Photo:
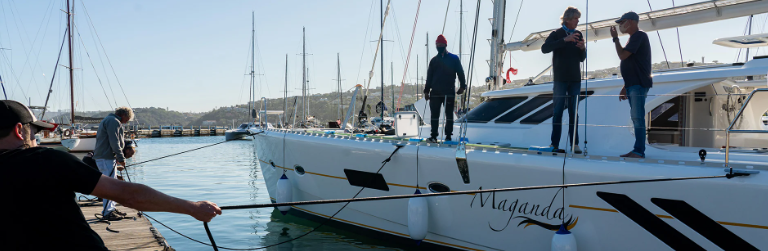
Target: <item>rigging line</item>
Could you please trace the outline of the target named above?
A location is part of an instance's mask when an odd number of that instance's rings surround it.
[[[742,35],[743,36],[747,34],[748,26],[749,28],[750,20],[748,16],[747,22],[744,28]],[[738,60],[742,51],[743,48],[739,48],[738,53],[735,59],[734,58],[734,62],[738,62]]]
[[[366,103],[367,99],[370,89],[371,80],[372,80],[379,51],[382,41],[384,29],[381,29],[380,34],[378,40],[373,62],[366,87],[364,98],[362,104],[360,113],[363,113]],[[385,11],[381,25],[384,26],[387,19],[389,13],[391,0],[388,0],[386,11]]]
[[[28,52],[24,40],[25,36],[28,42],[30,40],[29,35],[26,31],[26,29],[20,29],[17,21],[18,17],[16,16],[14,11],[15,7],[15,2],[11,1],[9,4],[9,9],[12,15],[12,18],[19,34],[19,39],[21,42],[24,53],[26,57],[20,74],[18,75],[22,75],[26,69],[26,67],[24,67],[29,65],[30,71],[34,73],[34,67],[28,64],[30,56],[30,53],[34,53],[34,41],[31,46]],[[35,82],[36,87],[36,81],[34,81],[34,77],[31,77],[31,80],[27,87],[27,92],[32,87],[31,82]],[[21,80],[17,78],[17,83],[21,86]],[[23,21],[21,21],[21,26],[25,27]],[[24,31],[24,36],[22,36],[22,31]],[[35,42],[38,35],[36,33]],[[15,10],[18,12],[18,9]],[[39,89],[38,94],[39,96]],[[42,43],[41,46],[42,49]]]
[[[49,88],[48,94],[46,97],[45,102],[43,107],[43,111],[41,116],[40,119],[44,119],[44,116],[47,110],[47,107],[50,96],[52,92],[54,81],[56,79],[56,75],[59,63],[63,49],[66,39],[66,34],[62,39],[62,41],[57,59],[53,72],[50,85]],[[65,29],[68,30],[69,28]],[[2,82],[1,79],[0,82]]]
[[[442,29],[441,34],[444,34],[445,26],[446,26],[447,16],[449,10],[450,4],[450,0],[449,0],[447,4],[446,9],[444,20],[444,23]]]
[[[6,100],[8,100],[7,94],[5,88],[4,83],[3,83],[1,75],[0,76],[0,85],[2,88],[5,99]],[[42,115],[41,118],[42,120]]]
[[[406,199],[420,197],[425,197],[446,196],[489,193],[519,191],[526,191],[557,188],[582,187],[611,185],[645,183],[694,180],[724,178],[731,178],[741,176],[747,176],[750,174],[735,173],[730,174],[711,176],[677,177],[669,178],[644,179],[636,180],[614,181],[592,182],[550,185],[529,186],[505,188],[456,191],[435,193],[395,195],[369,197],[342,199],[330,199],[278,203],[239,205],[225,206],[218,207],[222,210],[251,209],[274,207],[326,204],[352,202],[371,201],[401,199]]]
[[[102,70],[105,76],[106,82],[107,80],[107,85],[109,88],[116,106],[119,107],[116,100],[117,100],[116,96],[114,93],[114,89],[112,85],[108,75],[105,67],[104,60],[101,55],[103,51],[99,51],[99,47],[97,45],[95,54],[99,57],[99,61],[102,67]],[[95,46],[96,44],[96,39],[94,38],[95,28],[92,24],[86,27],[89,29],[87,30],[91,32],[92,43],[93,42]],[[82,3],[85,1],[79,1]]]
[[[204,222],[205,229],[208,236],[210,240],[213,245],[208,245],[214,247],[214,251],[218,248],[229,250],[257,250],[264,249],[280,245],[286,243],[291,242],[304,237],[311,233],[315,231],[326,224],[351,203],[352,201],[348,202],[332,215],[324,220],[321,224],[317,226],[313,229],[295,238],[288,240],[283,241],[278,243],[266,246],[257,248],[240,249],[232,248],[228,248],[215,245],[215,242],[210,231],[207,227],[207,223]],[[389,157],[382,162],[382,166],[377,170],[376,174],[380,173],[380,172],[386,164],[390,162],[392,157],[405,145],[395,145],[396,147]],[[359,191],[351,198],[355,199],[366,187],[361,187]],[[372,177],[369,182],[373,181],[373,177]]]
[[[372,12],[374,4],[374,0],[371,0],[371,6],[369,10],[369,16],[368,23],[366,26],[366,31],[364,37],[361,55],[360,58],[358,65],[362,66],[362,61],[365,54],[365,49],[368,42],[368,40],[367,36],[369,32],[370,28],[370,25],[372,17]],[[359,84],[359,76],[362,68],[363,67],[358,67],[358,71],[357,75],[355,79],[355,85]]]
[[[82,45],[83,45],[83,49],[86,53],[88,59],[94,70],[94,74],[96,77],[104,93],[106,99],[112,110],[115,108],[111,106],[109,98],[106,92],[102,82],[93,63],[89,53],[87,50],[82,38],[77,27],[77,25],[74,25],[74,27],[77,32],[77,34]],[[115,102],[115,106],[118,106],[116,102],[116,100],[114,100]]]
[[[130,103],[130,102],[116,73],[109,57],[105,49],[98,33],[85,6],[83,3],[85,1],[81,1],[82,6],[91,26],[93,26],[94,33],[95,33],[100,45],[110,67],[124,97],[128,106],[132,108],[133,107]],[[138,119],[134,118],[134,119],[138,124]]]
[[[680,38],[679,27],[676,27],[676,31],[677,35],[678,45],[681,62],[681,67],[685,67],[685,65],[682,52]],[[672,0],[673,9],[675,6],[675,2],[676,1]]]
[[[42,73],[42,67],[39,62],[40,53],[43,47],[43,42],[47,34],[48,27],[52,18],[52,15],[48,15],[54,4],[51,4],[46,10],[44,17],[43,15],[43,20],[40,25],[30,48],[30,53],[35,55],[35,63],[30,63],[31,71],[32,72],[28,86],[34,82],[37,93],[40,99],[43,99],[40,95],[40,91],[35,78],[34,77],[34,70],[39,68]],[[34,52],[34,48],[35,44],[38,39],[39,33],[43,23],[47,16],[49,21],[45,22],[46,28],[41,39],[41,44],[36,55]],[[29,61],[29,55],[26,60]],[[23,72],[20,74],[23,75]]]
[[[393,112],[393,113],[399,110],[403,91],[404,87],[404,82],[406,78],[408,71],[409,61],[410,59],[413,42],[415,35],[416,28],[418,21],[420,8],[421,0],[418,1],[417,8],[415,18],[412,31],[412,35],[410,41],[410,43],[403,73],[403,77],[401,81],[399,97],[398,98],[397,106]]]
[[[468,68],[469,76],[469,82],[467,90],[467,97],[464,101],[463,107],[467,107],[471,99],[471,94],[474,72],[475,69],[474,64],[475,63],[474,59],[476,47],[478,27],[479,15],[481,0],[478,0],[476,9],[476,13],[474,26],[472,39],[472,43]],[[468,121],[465,116],[461,124],[459,134],[459,144],[463,144],[463,139],[466,135],[468,128]]]
[[[660,45],[662,49],[668,69],[671,69],[669,62],[667,58],[666,52],[664,46],[663,47],[663,42],[660,36],[660,32],[657,30],[656,32],[659,39]],[[653,11],[652,6],[651,8],[650,0],[647,0],[647,1],[649,8],[650,11]]]
[[[8,57],[6,53],[2,50],[0,50],[0,54],[4,55],[3,56],[3,57],[7,63],[8,67],[10,70],[11,74],[16,80],[17,85],[15,86],[20,90],[21,90],[23,96],[26,97],[27,97],[26,93],[23,87],[21,86],[19,77],[18,76],[14,70],[12,66],[12,62]]]

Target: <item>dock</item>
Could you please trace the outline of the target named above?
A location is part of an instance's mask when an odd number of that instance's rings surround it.
[[[126,132],[129,132],[140,138],[169,137],[182,137],[205,136],[221,136],[225,134],[225,131],[231,129],[228,127],[202,127],[204,126],[194,127],[191,126],[187,128],[179,126],[174,128],[170,126],[164,126],[162,127],[150,128],[127,127],[125,128]]]
[[[101,213],[103,206],[102,202],[95,203],[78,201],[81,209],[86,220],[94,231],[100,236],[109,250],[159,251],[174,251],[159,232],[146,217],[138,215],[138,211],[118,204],[116,208],[121,211],[127,213],[128,218],[118,221],[110,221],[111,225],[97,220],[94,214]]]

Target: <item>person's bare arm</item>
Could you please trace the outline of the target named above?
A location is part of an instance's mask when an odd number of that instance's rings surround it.
[[[185,200],[170,196],[142,184],[124,182],[102,175],[91,194],[100,197],[116,201],[128,207],[142,211],[167,212],[186,214],[191,216],[200,221],[208,222],[214,217],[221,214],[221,210],[216,204],[209,201],[202,201],[194,202]]]
[[[610,29],[611,34],[613,38],[614,43],[617,54],[620,59],[620,60],[624,60],[628,58],[632,53],[628,51],[624,50],[624,49],[617,38],[618,36],[615,26],[612,26]]]

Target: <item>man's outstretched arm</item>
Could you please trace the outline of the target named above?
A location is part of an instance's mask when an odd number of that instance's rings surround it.
[[[91,194],[100,197],[116,201],[128,207],[142,211],[159,212],[169,212],[189,215],[200,221],[208,222],[214,217],[221,214],[221,210],[216,204],[209,201],[202,201],[194,202],[185,200],[170,196],[142,184],[124,182],[102,175]]]

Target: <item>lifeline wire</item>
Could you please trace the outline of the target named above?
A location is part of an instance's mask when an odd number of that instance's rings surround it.
[[[478,190],[471,190],[437,193],[415,194],[370,197],[346,199],[337,199],[319,200],[280,203],[260,204],[224,206],[219,207],[222,210],[245,209],[287,206],[324,204],[351,202],[404,199],[420,197],[427,197],[472,194],[494,192],[521,191],[535,190],[555,188],[582,187],[621,184],[644,183],[656,182],[689,180],[723,178],[731,178],[739,176],[748,176],[749,174],[736,173],[713,176],[682,177],[672,178],[646,179],[640,180],[618,181],[594,182],[566,184],[562,185],[552,185],[532,186]]]

